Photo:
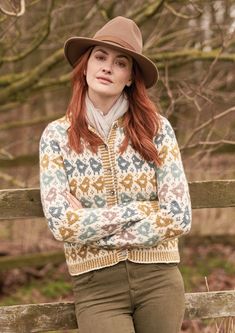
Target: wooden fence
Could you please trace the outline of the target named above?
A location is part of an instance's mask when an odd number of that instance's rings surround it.
[[[76,329],[77,327],[73,302],[56,302],[54,303],[18,305],[12,306],[4,306],[0,307],[0,333],[22,333],[54,331]],[[194,293],[186,293],[186,309],[185,318],[191,319],[200,318],[215,318],[235,316],[235,291],[229,291],[210,292]],[[193,182],[189,183],[193,209],[200,208],[235,207],[235,180],[218,180],[214,181]],[[29,218],[43,217],[39,191],[38,189],[20,189],[14,190],[0,190],[0,219]],[[58,256],[57,260],[60,261],[62,258]],[[44,263],[43,258],[40,264]]]

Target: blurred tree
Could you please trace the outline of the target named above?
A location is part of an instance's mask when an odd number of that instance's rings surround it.
[[[235,94],[234,90],[235,80],[234,66],[235,58],[235,5],[233,0],[193,0],[189,1],[157,0],[110,1],[106,0],[51,0],[47,1],[28,0],[24,9],[24,1],[10,1],[5,0],[0,7],[0,136],[1,143],[0,150],[0,178],[4,179],[6,184],[21,186],[37,184],[38,177],[35,171],[23,171],[15,177],[16,166],[37,166],[38,142],[40,134],[46,123],[64,114],[70,94],[70,68],[63,56],[63,42],[72,35],[85,36],[92,36],[94,32],[108,20],[114,16],[121,15],[132,18],[142,28],[145,44],[144,53],[155,61],[160,71],[160,81],[150,92],[157,104],[161,113],[170,119],[176,130],[184,158],[189,157],[199,163],[214,151],[233,151],[235,142],[233,135],[235,125],[232,116],[235,110]],[[10,167],[15,172],[5,172]]]

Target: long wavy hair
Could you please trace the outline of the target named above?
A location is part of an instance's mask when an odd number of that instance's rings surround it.
[[[121,155],[126,149],[130,142],[132,146],[146,161],[153,162],[158,166],[162,165],[158,152],[153,142],[154,136],[158,133],[160,126],[160,117],[158,111],[153,102],[149,98],[137,64],[133,60],[133,77],[131,86],[123,88],[129,100],[129,110],[123,115],[123,124],[125,133],[125,137],[120,147]],[[95,153],[96,153],[99,145],[103,144],[103,140],[89,129],[86,117],[85,102],[85,98],[88,87],[84,74],[92,49],[91,47],[81,56],[72,73],[72,96],[66,114],[71,124],[68,131],[69,146],[78,153],[82,153],[85,146]]]

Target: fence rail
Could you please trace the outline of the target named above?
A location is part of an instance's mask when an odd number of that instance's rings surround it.
[[[74,303],[70,302],[55,302],[57,303],[34,304],[7,306],[0,307],[0,333],[26,333],[66,330],[76,329],[77,325],[74,308]],[[235,291],[221,291],[217,292],[186,293],[186,309],[185,318],[189,319],[200,318],[214,318],[235,316]],[[203,208],[235,207],[235,180],[217,180],[215,181],[209,181],[193,182],[189,183],[193,209]],[[39,189],[21,189],[19,190],[0,190],[0,220],[19,218],[32,218],[43,217],[42,206],[41,206]],[[57,261],[61,261],[61,254],[53,253]],[[34,260],[33,255],[29,255],[26,259],[30,261]],[[11,264],[5,262],[5,266],[13,264],[14,257]],[[42,263],[46,260],[42,254]],[[1,261],[4,262],[4,257]]]
[[[32,304],[0,307],[1,332],[8,333],[18,333],[43,332],[53,330],[70,330],[78,328],[76,321],[74,303],[70,302],[58,302],[56,303]],[[213,292],[191,293],[186,294],[186,309],[185,318],[189,319],[202,318],[200,319],[209,318],[226,317],[235,316],[235,291],[224,291],[222,292]]]
[[[43,217],[43,213],[40,198],[40,193],[38,188],[30,188],[28,189],[18,189],[0,190],[0,219],[6,219],[38,217]],[[201,208],[226,207],[235,207],[235,180],[215,180],[213,181],[197,181],[189,183],[190,192],[192,203],[192,207],[195,209]]]

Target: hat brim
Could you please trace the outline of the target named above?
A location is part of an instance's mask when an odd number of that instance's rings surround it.
[[[120,50],[129,55],[137,62],[141,71],[142,75],[146,88],[152,87],[157,81],[159,76],[157,67],[152,61],[143,55],[139,53],[133,51],[127,48],[125,48],[117,44],[107,41],[101,41],[93,38],[77,37],[72,37],[65,41],[64,48],[64,53],[66,58],[72,67],[75,67],[76,64],[81,55],[90,47],[99,45],[102,46],[111,47],[117,50]]]

